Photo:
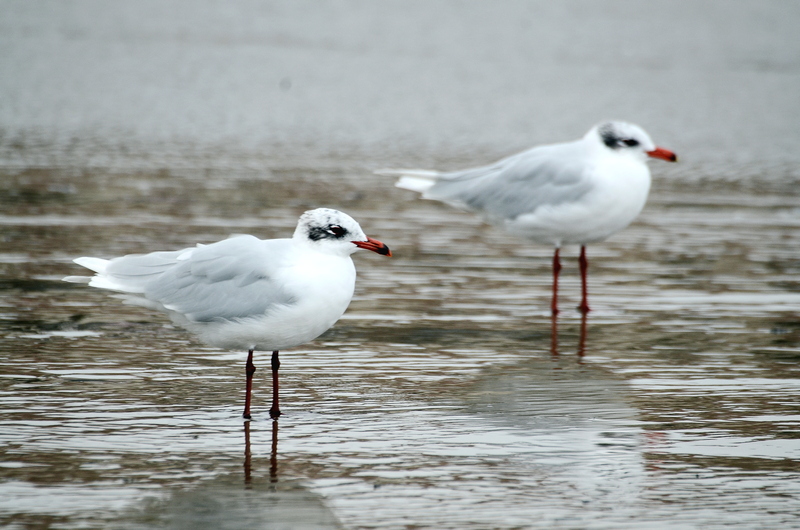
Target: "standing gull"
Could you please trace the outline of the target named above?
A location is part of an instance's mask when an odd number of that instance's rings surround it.
[[[558,276],[561,269],[559,250],[563,244],[579,244],[581,248],[579,261],[582,281],[582,299],[579,310],[585,314],[589,311],[586,276],[588,265],[585,249],[586,244],[601,241],[629,225],[644,207],[650,187],[650,172],[646,163],[647,157],[676,162],[677,157],[673,152],[656,146],[645,131],[636,125],[619,121],[610,121],[595,126],[582,138],[572,142],[538,146],[487,166],[451,172],[420,170],[391,169],[379,170],[378,174],[400,176],[395,186],[421,193],[423,198],[437,200],[480,214],[490,223],[501,226],[510,233],[541,243],[554,245],[553,272],[552,315],[558,314]]]
[[[182,250],[123,256],[109,260],[91,257],[76,258],[76,263],[95,272],[93,277],[69,276],[64,281],[87,283],[93,287],[120,292],[128,302],[164,312],[177,324],[187,329],[209,345],[225,349],[249,351],[246,367],[246,391],[243,417],[249,419],[255,350],[272,351],[273,401],[269,416],[276,418],[280,416],[278,388],[279,350],[304,343],[321,335],[340,318],[348,306],[354,293],[356,271],[350,255],[358,249],[365,249],[391,257],[390,249],[381,242],[366,236],[357,222],[349,216],[336,210],[320,208],[303,213],[291,239],[261,240],[251,235],[241,235],[215,243]]]

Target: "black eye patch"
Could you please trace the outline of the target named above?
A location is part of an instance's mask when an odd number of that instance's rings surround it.
[[[346,235],[349,231],[338,225],[333,224],[324,226],[317,225],[308,227],[308,238],[313,241],[317,241],[325,239],[339,239]]]
[[[336,237],[339,238],[343,237],[347,232],[347,230],[346,230],[340,226],[336,225],[330,225],[327,230],[330,233]]]
[[[624,139],[620,140],[623,145],[630,147],[635,147],[639,145],[640,145],[639,141],[635,139],[630,138],[628,139]]]

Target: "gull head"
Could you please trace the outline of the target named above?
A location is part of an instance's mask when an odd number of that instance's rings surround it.
[[[612,152],[625,156],[633,156],[644,160],[647,156],[673,162],[677,160],[677,156],[672,151],[656,146],[648,134],[640,126],[621,121],[609,121],[597,125],[587,133],[586,138],[599,143]]]
[[[381,242],[367,236],[356,221],[348,215],[337,210],[325,208],[306,211],[299,219],[293,238],[304,242],[321,251],[338,254],[347,255],[351,254],[359,249],[366,249],[383,255],[392,256],[391,252],[387,246]]]

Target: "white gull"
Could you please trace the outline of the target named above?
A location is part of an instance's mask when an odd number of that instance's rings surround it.
[[[366,249],[391,257],[390,249],[379,241],[366,236],[357,222],[349,216],[336,210],[320,208],[303,213],[291,239],[262,240],[250,235],[236,236],[216,243],[180,250],[119,257],[109,260],[92,257],[76,258],[74,262],[95,272],[94,277],[68,276],[64,281],[86,283],[93,287],[119,292],[126,301],[166,313],[174,322],[198,336],[203,342],[218,348],[249,351],[246,369],[247,382],[243,417],[250,419],[250,405],[254,350],[272,351],[273,399],[270,415],[274,418],[280,416],[278,393],[279,350],[302,344],[319,336],[331,327],[344,313],[354,293],[356,271],[350,255],[358,249]]]
[[[558,275],[561,268],[559,253],[562,244],[577,244],[581,246],[580,265],[582,284],[582,299],[579,310],[585,314],[589,311],[586,276],[588,265],[585,249],[586,244],[602,241],[627,226],[638,216],[645,204],[650,189],[651,177],[646,161],[648,157],[676,162],[676,155],[669,150],[656,146],[646,132],[636,125],[619,121],[610,121],[595,126],[581,139],[570,142],[538,146],[486,166],[458,171],[444,172],[426,170],[390,169],[378,170],[378,174],[400,176],[395,186],[421,193],[423,198],[441,201],[460,208],[479,213],[489,222],[506,229],[509,233],[554,246],[552,314],[557,314]]]

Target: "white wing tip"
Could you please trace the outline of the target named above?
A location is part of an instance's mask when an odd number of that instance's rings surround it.
[[[389,176],[413,176],[434,179],[438,178],[441,172],[434,170],[412,169],[382,168],[384,169],[375,170],[373,174]]]
[[[91,281],[91,277],[85,276],[67,276],[63,278],[62,277],[62,281],[73,283],[80,283],[87,284]]]
[[[403,176],[395,183],[395,187],[412,191],[423,193],[433,186],[436,181],[428,178],[413,176]]]
[[[126,292],[130,290],[123,285],[116,283],[111,279],[105,276],[93,276],[89,282],[89,286],[97,288],[117,291]]]
[[[68,276],[62,279],[65,281],[75,283],[85,283],[92,287],[118,291],[129,291],[126,287],[118,283],[111,277],[105,275],[106,270],[111,260],[92,257],[81,257],[73,260],[73,262],[95,272],[97,274],[91,277],[83,276]]]
[[[379,175],[400,177],[395,184],[396,187],[422,193],[428,190],[436,181],[440,177],[441,173],[433,170],[409,169],[387,169],[376,170],[374,173]]]
[[[97,273],[103,273],[108,266],[109,260],[99,258],[89,257],[81,257],[73,260],[73,262],[84,267],[89,269]]]

